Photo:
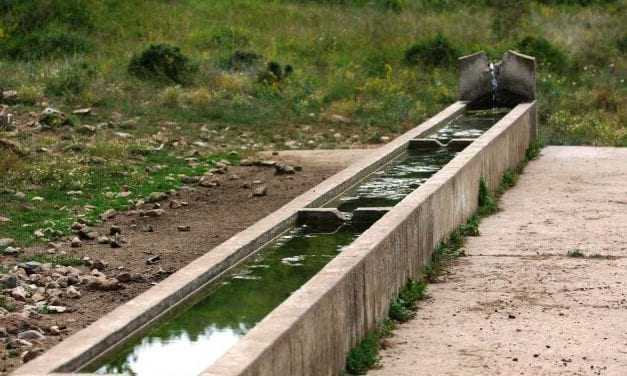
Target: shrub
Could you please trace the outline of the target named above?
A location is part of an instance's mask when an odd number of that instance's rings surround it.
[[[405,62],[411,65],[416,65],[420,63],[432,67],[448,67],[455,63],[457,58],[461,56],[461,52],[449,42],[447,38],[439,32],[434,38],[419,42],[410,47],[405,53]]]
[[[150,80],[166,80],[181,84],[189,82],[191,74],[196,70],[196,66],[191,63],[189,58],[182,54],[179,48],[166,44],[152,44],[140,54],[134,56],[131,60],[128,67],[129,73],[141,79]]]
[[[293,71],[293,66],[289,65],[282,66],[281,64],[274,61],[270,61],[267,65],[265,70],[261,71],[258,76],[259,82],[267,84],[275,84],[280,82],[287,78]]]
[[[544,66],[555,71],[565,71],[568,67],[568,59],[566,55],[563,51],[556,47],[549,41],[542,37],[528,36],[518,42],[516,46],[517,49],[526,54],[534,57],[537,59],[540,66]]]
[[[49,96],[77,96],[83,93],[90,83],[96,71],[86,63],[82,63],[80,64],[71,66],[67,66],[60,70],[58,74],[47,81],[45,86],[44,93]]]
[[[249,70],[255,67],[261,63],[263,59],[263,56],[254,52],[237,50],[233,53],[229,59],[228,64],[228,68],[232,70],[238,71]]]

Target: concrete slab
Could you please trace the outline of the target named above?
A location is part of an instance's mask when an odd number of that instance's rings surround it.
[[[430,298],[421,303],[416,319],[399,327],[382,353],[382,367],[368,373],[375,376],[463,375],[627,375],[627,191],[627,149],[578,147],[548,147],[543,150],[541,158],[530,163],[517,185],[502,197],[501,212],[484,220],[480,225],[481,236],[469,240],[466,246],[468,256],[457,260],[440,282],[429,287]],[[585,254],[598,257],[568,257],[565,253],[575,247],[581,248]]]

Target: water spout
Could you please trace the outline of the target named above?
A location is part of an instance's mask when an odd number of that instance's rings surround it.
[[[498,87],[498,81],[496,75],[496,68],[494,63],[490,62],[489,66],[489,70],[491,75],[491,81],[490,79],[491,88],[492,110],[495,111],[496,101],[496,95]]]

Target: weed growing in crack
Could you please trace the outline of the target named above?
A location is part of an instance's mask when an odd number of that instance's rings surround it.
[[[479,186],[479,205],[478,212],[479,216],[484,217],[492,214],[498,211],[498,207],[496,203],[496,200],[493,195],[490,191],[484,178],[481,176]]]
[[[577,258],[581,258],[585,257],[585,255],[581,250],[577,249],[575,249],[568,251],[567,254],[568,257]]]

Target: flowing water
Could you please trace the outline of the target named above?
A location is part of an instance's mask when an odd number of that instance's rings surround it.
[[[199,374],[225,353],[243,336],[268,314],[317,273],[347,245],[354,241],[370,225],[357,225],[347,222],[332,232],[323,233],[307,226],[300,226],[290,230],[243,262],[225,276],[212,283],[190,303],[168,314],[113,352],[85,370],[102,374],[119,374],[145,376],[190,376]],[[455,156],[456,152],[442,147],[434,150],[420,151],[410,150],[370,175],[327,205],[348,213],[359,207],[392,207],[421,185]],[[502,112],[477,112],[460,116],[429,136],[445,143],[454,138],[477,138],[502,117]]]
[[[446,143],[452,139],[457,138],[476,138],[480,136],[505,115],[510,109],[493,109],[489,111],[477,111],[469,112],[454,119],[445,126],[441,128],[427,137],[437,139],[442,142]]]
[[[359,207],[391,207],[395,205],[425,182],[428,178],[438,171],[456,155],[445,147],[434,151],[425,152],[409,151],[390,163],[382,169],[373,173],[363,181],[327,205],[327,207],[335,207],[344,212],[352,212]]]

